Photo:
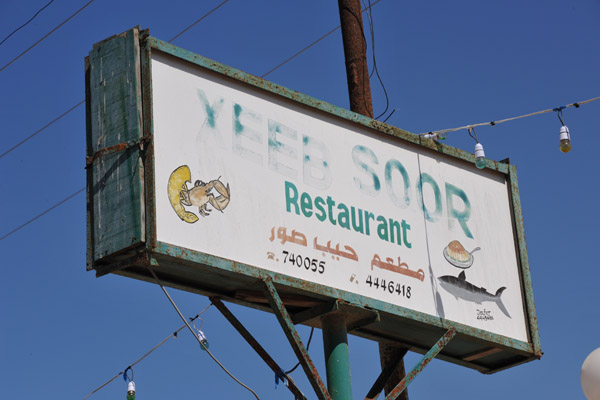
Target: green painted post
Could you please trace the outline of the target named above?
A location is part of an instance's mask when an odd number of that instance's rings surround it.
[[[333,400],[352,400],[352,394],[350,370],[349,355],[345,319],[343,315],[333,313],[322,317],[322,327],[326,367],[327,385],[328,390]]]

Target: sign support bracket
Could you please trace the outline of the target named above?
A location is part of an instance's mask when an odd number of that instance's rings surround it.
[[[288,376],[251,334],[223,303],[220,298],[211,296],[209,298],[211,302],[223,315],[248,343],[265,362],[276,375],[283,375],[287,381],[286,385],[290,391],[295,396],[295,400],[301,399],[304,400],[308,400],[307,398],[296,385],[291,377]]]
[[[270,277],[262,279],[265,286],[264,291],[266,296],[273,311],[296,355],[319,400],[333,400],[329,393],[314,364],[301,340],[301,339],[295,327],[291,317],[287,311]]]
[[[448,330],[438,341],[425,355],[422,359],[401,381],[385,398],[385,400],[396,400],[398,397],[407,387],[412,381],[424,368],[448,343],[456,334],[456,329],[451,326]]]

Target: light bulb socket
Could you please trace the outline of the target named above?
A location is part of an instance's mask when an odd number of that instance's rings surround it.
[[[484,148],[483,148],[482,144],[478,142],[475,146],[474,154],[476,158],[476,159],[480,159],[485,158]]]
[[[131,392],[133,392],[130,394],[135,394],[135,383],[133,381],[129,381],[131,382],[128,382],[128,393]]]
[[[564,140],[570,140],[570,133],[568,127],[564,125],[562,125],[560,129],[559,138],[561,141]]]

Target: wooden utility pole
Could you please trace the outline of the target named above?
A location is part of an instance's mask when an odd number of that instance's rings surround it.
[[[350,105],[351,110],[369,117],[373,118],[373,111],[368,69],[366,57],[366,41],[363,29],[361,5],[359,0],[338,0],[345,58]]]
[[[373,118],[373,109],[366,54],[366,39],[363,28],[361,5],[360,0],[338,0],[345,59],[350,105],[351,110],[360,114]],[[403,358],[407,350],[393,344],[380,343],[379,348],[382,371],[395,367],[385,385],[384,389],[386,396],[404,377],[405,371]],[[398,398],[398,400],[408,400],[408,392],[406,389]]]

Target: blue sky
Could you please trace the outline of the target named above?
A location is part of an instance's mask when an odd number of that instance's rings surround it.
[[[600,2],[596,0],[564,1],[431,1],[415,2],[384,0],[373,7],[377,64],[393,108],[399,108],[387,122],[415,133],[510,117],[600,96],[600,55],[598,49]],[[411,398],[584,398],[579,381],[580,366],[588,354],[600,346],[597,256],[600,184],[596,176],[600,101],[565,110],[564,118],[571,131],[573,151],[562,155],[558,147],[559,120],[552,113],[476,130],[489,159],[509,158],[517,167],[533,286],[544,358],[489,376],[435,359],[409,387]],[[82,398],[117,373],[182,325],[158,286],[118,276],[96,277],[85,269],[85,197],[82,193],[0,242],[4,274],[0,282],[0,396]],[[0,73],[0,155],[85,98],[83,60],[95,43],[139,24],[159,39],[168,40],[220,2],[97,0],[43,42]],[[340,23],[336,1],[254,1],[232,0],[173,42],[175,45],[260,76]],[[85,110],[81,106],[26,143],[0,158],[0,237],[85,186]],[[176,340],[171,340],[134,368],[139,399],[186,398],[253,398],[215,365],[185,331]],[[267,77],[271,81],[345,108],[348,104],[341,34],[339,30]],[[292,398],[285,388],[274,389],[274,375],[213,307],[203,314],[203,327],[215,356],[263,399]],[[82,6],[85,1],[56,0],[33,21],[0,46],[0,65],[4,65]],[[231,309],[283,367],[295,365],[295,357],[273,315],[232,305]],[[349,336],[354,398],[363,398],[379,372],[377,343]],[[0,1],[0,38],[30,18],[46,1]],[[170,290],[186,316],[193,316],[210,303],[206,297]],[[120,378],[90,398],[125,398],[126,385]],[[472,152],[473,142],[464,131],[449,134],[447,143]],[[324,376],[322,337],[316,330],[310,353]],[[372,80],[375,114],[381,113],[386,105],[381,85]],[[293,377],[308,397],[315,396],[299,368]],[[410,353],[405,362],[410,369],[421,357]],[[302,336],[308,338],[309,328],[299,327]]]

